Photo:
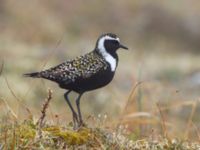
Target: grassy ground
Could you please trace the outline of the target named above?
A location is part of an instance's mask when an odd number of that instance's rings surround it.
[[[85,1],[78,0],[72,1],[45,1],[35,0],[31,2],[24,0],[16,1],[8,0],[0,0],[0,7],[0,123],[0,146],[7,149],[90,149],[197,149],[200,141],[200,93],[200,72],[199,45],[200,33],[199,26],[200,22],[199,18],[200,2],[194,0],[186,1],[179,0],[175,1],[160,1],[154,0],[144,1],[122,0],[116,1],[110,0],[105,2],[89,0]],[[59,89],[57,85],[45,80],[25,78],[21,74],[45,69],[69,59],[83,54],[93,49],[98,35],[106,32],[114,32],[119,36],[124,45],[128,46],[130,51],[119,51],[119,63],[115,77],[111,84],[101,89],[84,94],[81,100],[81,107],[86,126],[76,131],[72,130],[71,113],[63,97],[64,89]],[[45,102],[48,97],[47,89],[53,89],[53,93],[49,103]],[[77,94],[71,93],[70,98],[73,104]],[[48,104],[46,110],[41,106]]]
[[[46,117],[49,105],[52,98],[52,91],[48,89],[48,94],[43,105],[41,109],[41,114],[39,119],[35,119],[33,115],[28,108],[26,108],[28,118],[22,121],[22,120],[19,121],[16,115],[7,104],[8,114],[2,119],[0,129],[0,135],[1,149],[53,149],[103,149],[101,150],[108,149],[113,150],[118,149],[122,149],[127,150],[131,149],[136,150],[142,149],[157,150],[163,149],[168,150],[176,149],[177,150],[196,150],[200,148],[199,142],[193,142],[189,139],[185,139],[171,138],[168,134],[165,118],[158,103],[158,106],[161,117],[161,121],[160,125],[162,133],[157,133],[152,128],[152,132],[146,137],[141,138],[142,127],[138,132],[130,130],[127,123],[121,124],[121,122],[117,124],[108,125],[107,115],[101,116],[100,114],[97,118],[93,117],[88,117],[86,125],[78,129],[74,130],[71,122],[66,125],[59,123],[58,116],[56,116],[57,120],[50,122]],[[150,115],[146,113],[141,113],[139,114],[133,114],[145,117]],[[119,118],[123,119],[123,115]],[[142,121],[144,124],[144,120],[139,120]]]

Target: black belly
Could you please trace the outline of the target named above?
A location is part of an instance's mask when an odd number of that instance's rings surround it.
[[[62,88],[75,91],[75,92],[82,93],[88,91],[94,90],[102,87],[106,85],[111,81],[112,81],[114,74],[114,72],[112,72],[109,70],[105,70],[103,71],[98,73],[88,78],[80,78],[78,79],[74,82],[72,82],[68,84],[61,83],[59,84],[61,88]]]

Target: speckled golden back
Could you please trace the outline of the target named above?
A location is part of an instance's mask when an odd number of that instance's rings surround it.
[[[109,66],[106,62],[104,58],[99,55],[96,51],[94,51],[81,56],[74,58],[76,59],[66,61],[63,63],[57,66],[41,72],[40,75],[41,77],[58,82],[63,82],[67,83],[74,82],[76,79],[81,78],[88,78],[94,75],[100,71],[106,70]]]

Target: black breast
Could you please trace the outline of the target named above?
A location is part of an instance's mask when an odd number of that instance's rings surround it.
[[[61,83],[60,86],[62,88],[72,90],[77,92],[80,93],[93,90],[100,88],[106,85],[111,81],[112,81],[113,77],[115,72],[112,72],[110,67],[109,66],[106,70],[102,70],[88,78],[80,78],[74,82],[72,82],[66,85],[66,84]]]

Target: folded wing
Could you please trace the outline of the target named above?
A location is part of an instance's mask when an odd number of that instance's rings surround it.
[[[41,77],[47,79],[57,82],[57,83],[68,84],[72,82],[74,82],[80,79],[86,79],[96,74],[100,71],[106,70],[108,66],[108,64],[104,61],[102,57],[98,56],[98,54],[94,53],[88,53],[88,54],[75,58],[77,59],[67,61],[57,66],[41,72],[39,73]]]

